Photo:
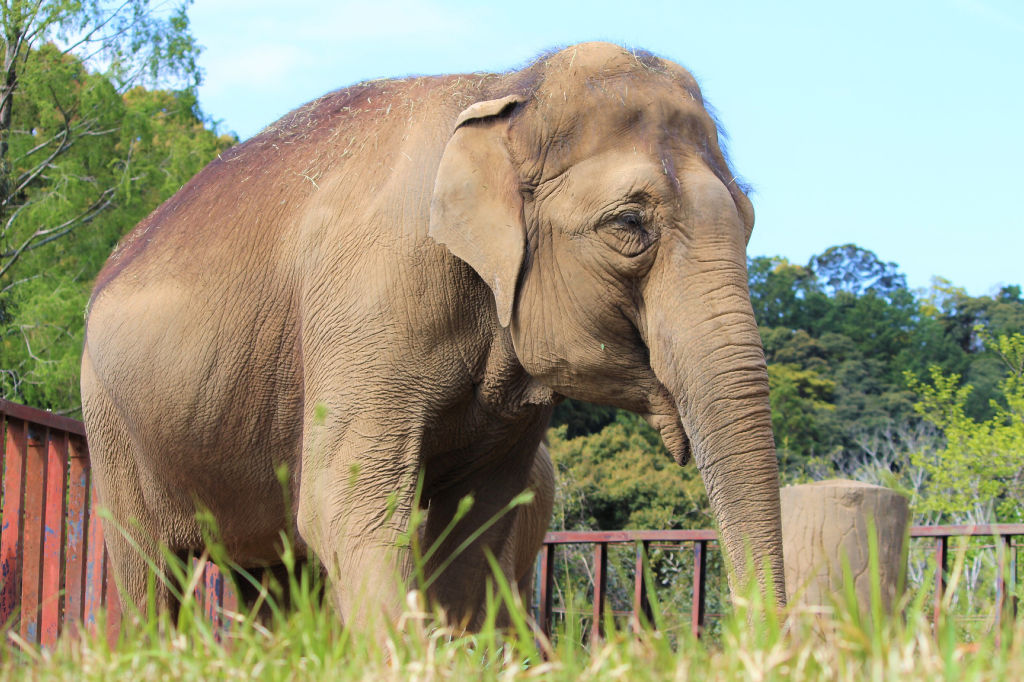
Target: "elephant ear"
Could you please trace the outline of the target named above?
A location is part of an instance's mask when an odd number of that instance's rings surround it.
[[[519,192],[519,180],[507,151],[508,111],[522,99],[513,95],[498,99],[476,103],[464,110],[457,119],[455,129],[445,148],[437,173],[431,204],[429,234],[472,268],[490,287],[494,295],[500,324],[507,327],[511,321],[517,282],[525,251],[525,228],[522,215],[523,202]]]

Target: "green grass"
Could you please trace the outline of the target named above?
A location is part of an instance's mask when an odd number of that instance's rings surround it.
[[[108,647],[102,620],[92,632],[62,637],[55,649],[46,650],[22,641],[13,630],[0,650],[0,679],[67,680],[169,680],[175,682],[227,679],[252,680],[465,680],[706,680],[1005,680],[1024,679],[1024,619],[1000,626],[1000,639],[976,623],[969,627],[952,615],[931,624],[932,595],[928,586],[909,590],[890,615],[881,604],[881,587],[875,579],[869,604],[860,604],[851,588],[827,608],[792,605],[779,614],[754,585],[732,603],[731,609],[702,640],[692,636],[674,597],[659,603],[652,573],[646,573],[655,627],[636,635],[623,626],[623,620],[606,613],[603,640],[587,641],[590,625],[585,593],[564,569],[562,603],[570,607],[550,640],[541,635],[490,558],[493,583],[488,595],[484,627],[472,635],[442,626],[440,616],[425,609],[419,591],[408,592],[402,617],[375,634],[344,627],[326,600],[319,567],[296,562],[287,537],[282,537],[290,603],[285,608],[280,585],[266,584],[251,612],[221,614],[231,626],[217,631],[192,595],[203,576],[203,561],[212,556],[226,572],[230,567],[211,518],[204,517],[209,550],[196,565],[167,553],[168,575],[161,577],[182,600],[176,619],[153,608],[155,589],[150,590],[149,609],[125,609],[119,641]],[[422,548],[413,529],[406,540],[415,560],[413,583],[427,587],[437,576],[424,573],[427,560],[473,503],[469,497],[433,547]],[[944,602],[950,614],[969,550],[966,544],[954,555]],[[494,625],[502,608],[510,612],[512,627],[502,630]],[[872,575],[878,576],[877,546],[869,542]],[[501,515],[530,500],[525,493],[510,502]],[[422,523],[422,513],[413,514],[411,529]],[[462,543],[467,546],[492,520]],[[239,571],[257,587],[260,581]]]
[[[344,628],[324,601],[318,575],[306,569],[291,574],[293,607],[278,608],[273,589],[265,591],[271,614],[262,621],[253,614],[230,613],[231,627],[222,635],[213,630],[196,601],[186,598],[176,623],[166,614],[143,616],[126,612],[120,641],[111,649],[102,636],[64,637],[53,651],[45,651],[10,636],[0,662],[1,679],[68,680],[172,680],[176,682],[217,679],[262,680],[380,679],[585,680],[1001,680],[1024,679],[1024,621],[1006,625],[999,647],[989,635],[967,644],[955,619],[943,619],[935,629],[926,617],[931,605],[922,592],[912,592],[897,606],[895,618],[882,613],[877,604],[861,607],[847,595],[827,610],[792,607],[781,615],[768,608],[756,589],[736,601],[715,639],[697,640],[683,631],[631,633],[620,629],[609,615],[603,642],[585,643],[587,624],[581,619],[563,621],[551,642],[537,634],[522,609],[516,610],[511,631],[501,632],[492,625],[500,604],[513,600],[507,585],[497,581],[488,603],[489,618],[481,632],[467,636],[439,626],[433,615],[424,611],[416,593],[409,594],[406,611],[389,634],[374,636]],[[198,569],[173,568],[186,586],[200,579]]]

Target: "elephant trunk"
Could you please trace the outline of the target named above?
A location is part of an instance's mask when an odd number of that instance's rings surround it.
[[[748,296],[745,261],[730,258],[723,285],[723,264],[718,260],[715,272],[694,273],[680,281],[675,280],[669,305],[654,308],[663,312],[648,316],[648,345],[654,372],[671,395],[697,465],[701,473],[720,532],[721,543],[731,566],[730,587],[734,594],[746,587],[751,559],[762,587],[772,588],[778,605],[785,602],[778,468],[771,426],[768,379],[762,347]],[[771,569],[771,584],[765,585],[764,566]]]

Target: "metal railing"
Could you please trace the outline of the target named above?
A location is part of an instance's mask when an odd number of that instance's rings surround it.
[[[713,530],[640,530],[636,531],[568,531],[548,532],[538,561],[536,618],[543,632],[550,635],[553,614],[552,601],[554,582],[555,548],[559,546],[588,544],[594,547],[591,574],[590,634],[593,639],[601,636],[605,610],[608,572],[607,561],[610,545],[634,545],[632,610],[628,612],[631,627],[637,629],[651,622],[651,610],[645,577],[650,546],[671,547],[693,552],[689,626],[693,635],[700,636],[706,625],[707,559],[709,550],[717,548],[718,533]],[[956,537],[993,539],[996,554],[994,623],[1002,623],[1006,617],[1016,617],[1017,601],[1014,592],[1017,569],[1017,550],[1021,543],[1013,541],[1024,536],[1024,524],[981,524],[977,525],[911,526],[910,539],[922,542],[928,539],[934,540],[933,618],[937,623],[943,606],[949,573],[950,539]]]
[[[0,512],[0,625],[28,642],[52,646],[61,633],[82,625],[95,629],[101,609],[106,608],[107,637],[116,638],[121,622],[120,606],[103,543],[103,526],[91,488],[90,470],[84,426],[78,421],[0,399],[0,441],[3,445],[2,508]],[[592,594],[590,635],[599,638],[607,602],[609,547],[633,545],[632,608],[627,614],[634,629],[651,622],[651,606],[645,579],[651,547],[677,547],[692,552],[692,591],[689,602],[689,628],[698,637],[707,624],[706,600],[708,553],[717,547],[717,533],[712,530],[645,530],[641,531],[610,531],[548,532],[538,559],[536,618],[543,632],[551,634],[556,548],[571,545],[593,544]],[[948,578],[949,538],[957,536],[994,538],[997,558],[995,622],[1016,611],[1012,582],[1017,572],[1017,537],[1024,536],[1024,524],[966,526],[914,526],[910,537],[935,541],[934,612],[937,619]],[[207,563],[195,595],[210,619],[223,622],[225,613],[237,609],[237,598],[231,584],[213,564]]]
[[[600,637],[607,592],[607,562],[609,544],[634,545],[633,609],[629,616],[631,625],[635,631],[652,622],[651,606],[644,577],[648,564],[649,550],[652,543],[677,545],[692,544],[693,560],[692,593],[690,603],[690,626],[694,635],[698,634],[705,624],[707,552],[710,544],[717,543],[718,536],[715,530],[638,530],[634,531],[557,531],[547,533],[538,560],[538,574],[537,621],[544,633],[550,637],[553,609],[555,547],[562,545],[592,544],[594,548],[593,597],[591,607],[591,637]]]

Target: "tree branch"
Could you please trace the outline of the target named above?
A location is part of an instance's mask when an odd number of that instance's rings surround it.
[[[2,258],[8,259],[0,269],[0,277],[7,273],[25,252],[41,247],[68,234],[79,227],[90,222],[104,210],[112,204],[115,188],[111,187],[104,191],[97,200],[85,211],[77,216],[61,224],[49,229],[40,228],[27,238],[17,249],[0,254]]]
[[[15,186],[7,191],[6,196],[0,198],[0,212],[8,207],[14,198],[20,194],[27,186],[42,174],[45,169],[49,167],[53,160],[68,150],[73,145],[68,139],[68,128],[64,129],[65,134],[61,142],[45,160],[39,163],[36,167],[20,176],[16,182]]]
[[[5,294],[10,291],[14,289],[16,286],[35,279],[41,277],[43,273],[40,272],[35,274],[12,282],[7,285],[0,290],[0,294]]]

